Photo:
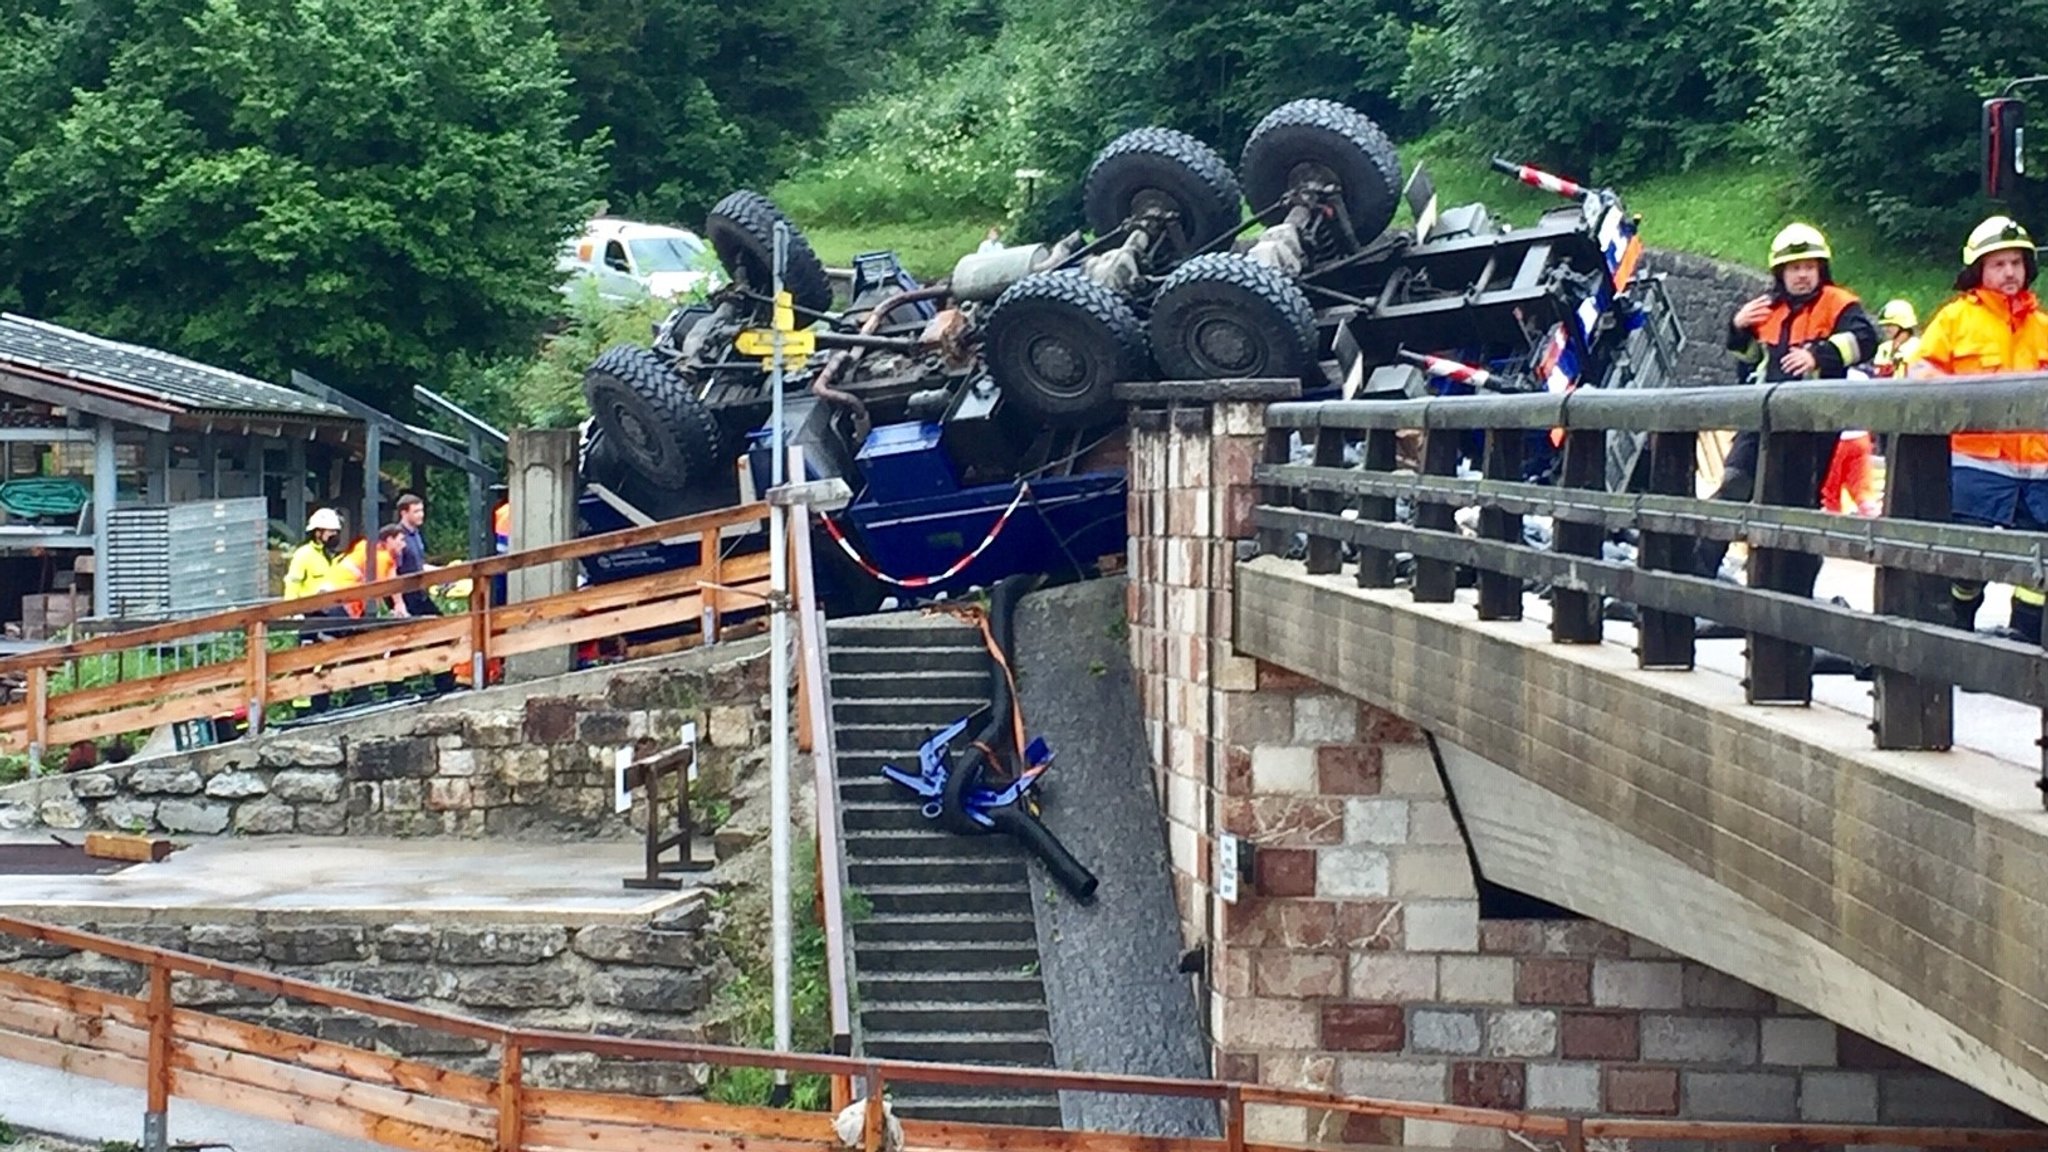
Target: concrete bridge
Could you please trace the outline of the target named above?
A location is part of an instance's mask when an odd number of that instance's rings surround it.
[[[1535,397],[1383,404],[1178,404],[1140,414],[1133,437],[1132,642],[1168,824],[1185,937],[1208,957],[1207,1000],[1221,1072],[1274,1083],[1575,1111],[1756,1119],[2024,1124],[2048,1119],[2047,819],[2040,794],[2041,651],[1934,626],[1950,574],[2011,581],[2038,563],[2041,538],[1955,530],[1946,520],[1946,431],[2013,420],[2026,381],[1958,397],[1876,390],[1855,402],[1853,426],[1892,431],[1892,516],[1884,522],[1829,521],[1783,482],[1846,416],[1803,395],[1736,388],[1635,397]],[[1765,430],[1764,504],[1720,507],[1693,498],[1693,435],[1712,427]],[[1694,578],[1674,542],[1705,537],[1753,544],[1749,589]],[[1596,468],[1615,429],[1648,436],[1650,495],[1609,496]],[[1508,449],[1538,428],[1564,429],[1560,488],[1523,485]],[[1439,1136],[1334,1130],[1329,1116],[1273,1112],[1265,1136],[1319,1142]],[[1848,608],[1809,599],[1784,573],[1792,549],[1826,557],[1819,593],[1842,593]],[[1814,645],[1875,667],[1868,680],[1806,673]],[[1484,437],[1483,478],[1456,478],[1457,444]],[[1600,556],[1606,530],[1641,529],[1636,559]],[[1695,642],[1695,614],[1749,631],[1750,637]],[[1555,543],[1525,544],[1523,514],[1556,515]],[[1403,430],[1423,430],[1418,468],[1393,468]],[[1640,624],[1601,620],[1604,596],[1640,606]],[[1529,897],[1587,919],[1536,918]],[[1413,573],[1396,580],[1395,551],[1414,555]],[[1455,506],[1484,510],[1463,530]]]

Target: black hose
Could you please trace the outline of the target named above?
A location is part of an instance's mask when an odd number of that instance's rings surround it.
[[[1092,902],[1099,884],[1098,878],[1069,852],[1053,833],[1018,802],[990,810],[987,814],[994,822],[996,831],[1012,836],[1040,859],[1057,883],[1083,904]]]
[[[993,749],[999,758],[993,776],[1007,786],[1024,766],[1020,762],[1023,749],[1014,747],[1017,703],[1012,692],[1011,677],[1013,666],[1014,612],[1017,601],[1024,595],[1037,589],[1046,579],[1043,573],[1021,573],[1002,579],[990,590],[988,612],[991,637],[997,650],[991,663],[990,698],[991,702],[989,718],[970,746],[973,755],[983,755],[981,748]]]

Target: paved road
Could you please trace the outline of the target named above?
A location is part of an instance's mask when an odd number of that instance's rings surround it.
[[[145,1103],[143,1091],[33,1065],[0,1059],[0,1117],[22,1129],[45,1132],[95,1145],[107,1141],[140,1141]],[[204,1106],[173,1100],[169,1112],[169,1143],[231,1149],[235,1152],[380,1152],[380,1146],[294,1126],[259,1120]]]

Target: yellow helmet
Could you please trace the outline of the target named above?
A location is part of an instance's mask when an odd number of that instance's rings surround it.
[[[1878,318],[1878,324],[1893,326],[1908,330],[1914,330],[1918,327],[1916,310],[1909,301],[1902,299],[1894,299],[1887,302],[1883,307]]]
[[[1813,259],[1831,261],[1832,253],[1826,237],[1815,227],[1802,223],[1793,223],[1782,229],[1772,241],[1769,256],[1769,268],[1774,271],[1784,265],[1798,260]]]
[[[1962,249],[1962,262],[1966,267],[1974,265],[1984,256],[1994,251],[2020,249],[2033,257],[2038,251],[2028,232],[2011,217],[2003,215],[1994,215],[1984,220],[1971,232]]]

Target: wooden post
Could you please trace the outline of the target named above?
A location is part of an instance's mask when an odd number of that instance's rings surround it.
[[[471,627],[470,637],[472,688],[479,689],[488,686],[491,628],[491,577],[473,577],[468,602],[468,611]]]
[[[523,1091],[523,1056],[521,1044],[515,1038],[507,1037],[501,1047],[501,1063],[496,1089],[496,1102],[498,1126],[496,1152],[520,1152],[524,1144]]]
[[[1418,553],[1415,558],[1412,587],[1413,599],[1420,603],[1450,603],[1456,598],[1456,566],[1453,562],[1428,558]],[[1456,476],[1462,430],[1432,429],[1425,431],[1422,474],[1433,477]],[[1455,508],[1445,501],[1418,497],[1415,513],[1415,528],[1453,538],[1456,534]]]
[[[1563,1148],[1564,1152],[1586,1152],[1586,1143],[1583,1118],[1572,1117],[1567,1119]]]
[[[1340,570],[1342,545],[1336,537],[1311,535],[1307,545],[1306,572],[1311,575],[1336,573]],[[1322,427],[1315,430],[1313,448],[1313,465],[1325,468],[1342,468],[1345,443],[1344,434],[1341,429]],[[1331,491],[1311,490],[1308,500],[1310,510],[1321,513],[1336,514],[1341,510],[1343,496]]]
[[[863,1130],[863,1149],[867,1152],[880,1152],[886,1138],[886,1115],[884,1111],[883,1079],[879,1066],[870,1064],[863,1076],[866,1090]]]
[[[160,960],[149,963],[149,994],[147,1009],[149,1032],[143,1145],[145,1152],[166,1152],[168,1144],[167,1114],[171,1083],[172,1011],[170,970]]]
[[[1638,666],[1647,669],[1691,670],[1695,664],[1696,621],[1691,615],[1646,609],[1638,611]],[[1649,490],[1654,494],[1692,497],[1696,491],[1697,432],[1654,432],[1650,438]],[[1696,542],[1692,537],[1680,534],[1643,532],[1637,565],[1646,570],[1689,573]]]
[[[365,435],[362,500],[359,512],[362,518],[354,534],[374,543],[376,531],[382,526],[380,501],[381,495],[381,462],[382,438],[376,424],[366,421],[364,425]]]
[[[1482,620],[1521,620],[1524,612],[1523,581],[1519,576],[1483,570],[1478,575],[1478,618]],[[1487,430],[1482,472],[1487,480],[1512,482],[1520,480],[1524,462],[1526,430],[1510,428]],[[1518,546],[1522,544],[1523,519],[1521,514],[1504,512],[1489,502],[1482,504],[1479,517],[1479,533],[1482,538]]]
[[[1816,505],[1821,471],[1838,438],[1823,433],[1766,431],[1759,450],[1760,465],[1755,503],[1766,505],[1812,508]],[[1812,697],[1813,648],[1759,632],[1749,634],[1745,693],[1749,703],[1810,704]],[[1752,550],[1749,562],[1749,587],[1810,598],[1821,558],[1797,551],[1760,548]]]
[[[722,591],[722,551],[719,538],[719,530],[713,529],[703,533],[700,538],[700,565],[704,574],[700,583],[701,623],[701,634],[704,644],[714,644],[718,642],[721,625]]]
[[[25,676],[26,733],[31,770],[38,772],[47,741],[48,721],[48,669],[46,665],[38,665],[27,669]]]
[[[1362,470],[1369,474],[1384,476],[1394,471],[1397,459],[1397,433],[1391,429],[1374,429],[1367,432],[1363,446]],[[1395,554],[1387,549],[1363,547],[1359,550],[1357,581],[1359,587],[1382,588],[1392,587],[1395,582]],[[1396,518],[1394,498],[1382,496],[1362,496],[1357,501],[1359,522],[1390,523]]]
[[[1880,667],[1875,670],[1874,727],[1877,748],[1893,750],[1947,750],[1953,743],[1953,686]],[[1944,436],[1892,436],[1886,462],[1885,514],[1888,518],[1947,522],[1951,508],[1949,439]],[[1874,608],[1878,614],[1942,623],[1953,621],[1953,600],[1948,581],[1938,576],[1899,569],[1881,568],[1876,573]]]
[[[1602,637],[1602,597],[1588,592],[1552,587],[1552,642],[1600,644]],[[1606,432],[1599,429],[1569,430],[1563,450],[1561,487],[1604,490]],[[1599,557],[1604,533],[1600,524],[1574,522],[1559,518],[1554,521],[1553,551],[1563,554],[1587,557]]]
[[[1228,1152],[1244,1152],[1246,1146],[1245,1113],[1241,1088],[1236,1082],[1226,1085],[1225,1098],[1224,1136]]]
[[[245,672],[248,688],[245,698],[248,702],[248,717],[247,734],[252,737],[262,732],[267,702],[267,641],[268,631],[266,622],[257,619],[245,627]]]

